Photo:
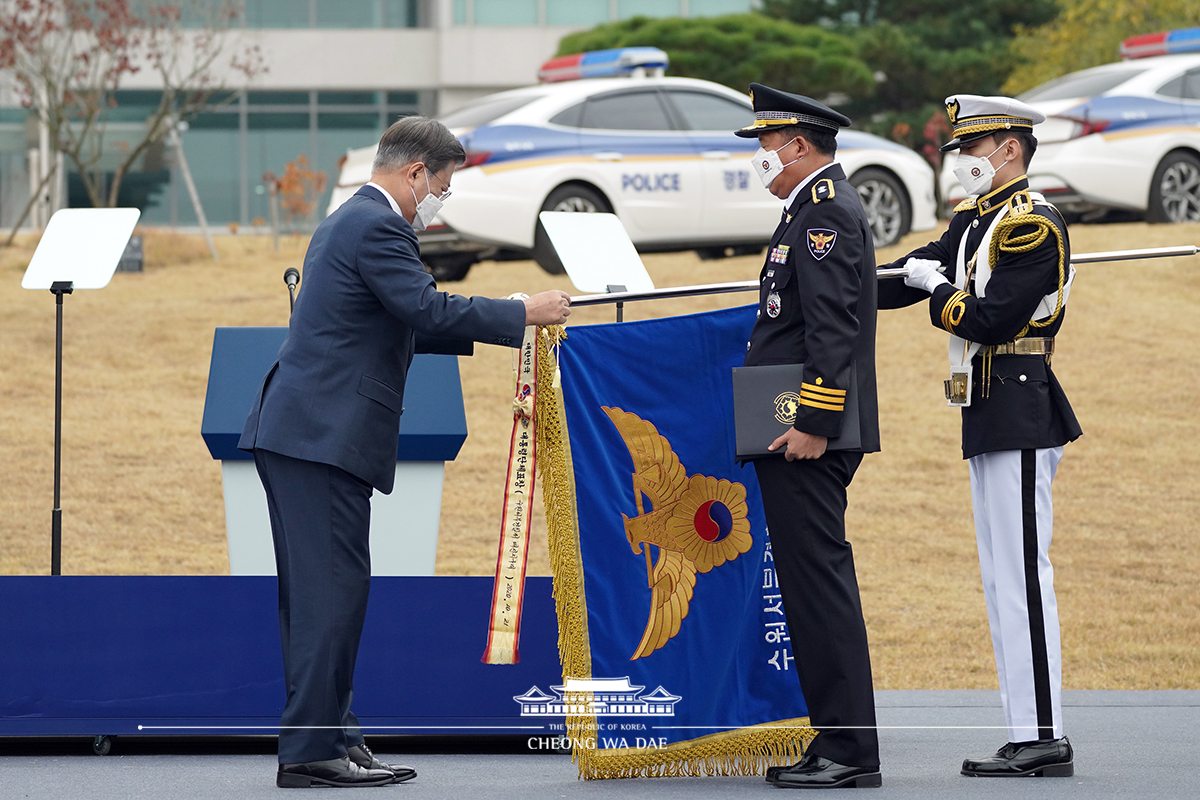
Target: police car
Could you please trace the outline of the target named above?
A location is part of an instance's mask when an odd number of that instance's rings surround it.
[[[419,234],[424,260],[438,280],[459,280],[481,259],[532,258],[553,274],[563,270],[536,217],[542,210],[616,213],[640,251],[696,250],[703,257],[758,253],[767,243],[780,218],[781,203],[764,189],[748,160],[759,144],[732,134],[753,120],[752,105],[745,95],[709,81],[662,76],[668,57],[657,48],[629,48],[554,58],[542,65],[539,85],[490,95],[440,118],[467,149],[467,161],[453,179],[453,195],[428,231]],[[935,226],[934,174],[925,160],[905,147],[871,135],[846,129],[838,134],[838,158],[863,199],[878,247],[890,244],[911,230]],[[330,212],[368,180],[375,147],[348,152],[329,207]]]
[[[1018,97],[1045,114],[1048,119],[1033,129],[1039,144],[1028,171],[1031,188],[1040,192],[1071,218],[1088,220],[1101,218],[1116,210],[1163,222],[1200,222],[1200,27],[1128,38],[1119,48],[1123,61],[1072,73],[1035,88]],[[954,205],[966,195],[953,176],[953,157],[947,157],[940,179],[944,197]]]

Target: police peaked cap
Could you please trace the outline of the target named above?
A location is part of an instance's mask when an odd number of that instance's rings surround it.
[[[953,95],[945,100],[950,123],[953,127],[953,138],[939,149],[945,152],[958,149],[963,145],[997,132],[1009,130],[1032,135],[1034,125],[1045,121],[1046,116],[1027,104],[1015,99],[999,96]]]
[[[811,98],[778,90],[756,83],[750,83],[750,95],[755,115],[754,124],[733,132],[739,137],[753,138],[773,128],[796,125],[826,130],[834,134],[841,128],[849,126],[851,122],[848,117]]]

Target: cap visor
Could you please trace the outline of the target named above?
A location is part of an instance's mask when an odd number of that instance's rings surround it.
[[[746,138],[757,138],[759,134],[771,130],[771,128],[759,126],[758,127],[752,126],[752,127],[740,129],[733,132],[735,136]]]
[[[949,141],[940,148],[940,152],[948,152],[959,149],[962,145],[967,144],[991,135],[997,131],[983,131],[954,138]]]

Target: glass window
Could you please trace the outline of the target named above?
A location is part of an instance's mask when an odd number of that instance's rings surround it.
[[[247,135],[249,199],[248,217],[270,219],[267,192],[257,190],[262,184],[261,179],[264,172],[271,171],[277,176],[283,175],[287,163],[303,155],[308,159],[310,169],[318,169],[319,160],[313,150],[313,144],[310,132],[306,125],[303,130],[271,129],[251,130]],[[300,229],[305,227],[305,220],[295,220],[291,223]],[[327,170],[327,180],[336,180],[336,174],[329,175]],[[287,220],[280,220],[286,229],[289,224]],[[275,117],[281,115],[260,115],[264,117]],[[318,211],[315,218],[320,219],[322,214]]]
[[[552,117],[549,121],[554,124],[572,127],[578,127],[581,120],[583,110],[585,103],[578,103]]]
[[[479,25],[538,25],[538,0],[474,0],[474,24]]]
[[[609,0],[546,0],[546,24],[551,25],[576,26],[591,26],[609,21]]]
[[[317,93],[317,101],[319,105],[342,105],[375,106],[378,101],[378,93],[370,91],[364,92],[327,92],[323,91]]]
[[[467,0],[453,0],[453,23],[456,25],[467,25],[466,12],[466,4]]]
[[[1178,98],[1182,97],[1184,75],[1179,75],[1169,81],[1158,89],[1157,94],[1167,97],[1179,99]]]
[[[1075,98],[1087,98],[1094,97],[1110,90],[1144,72],[1145,67],[1131,67],[1124,69],[1086,70],[1059,78],[1028,91],[1016,98],[1024,102],[1045,101]]]
[[[257,28],[311,28],[310,8],[308,0],[245,0],[246,27]]]
[[[248,130],[308,130],[311,124],[308,113],[250,113],[248,117]]]
[[[485,99],[480,102],[475,102],[439,118],[442,123],[448,127],[475,127],[488,123],[522,107],[537,99],[537,95],[524,94],[516,97],[508,97],[492,100]]]
[[[1191,70],[1184,77],[1181,96],[1185,99],[1192,100],[1200,100],[1200,70]]]
[[[199,116],[181,137],[185,155],[207,219],[213,225],[221,225],[240,218],[240,137],[237,114],[205,114]],[[175,194],[173,203],[178,224],[195,225],[198,221],[181,177],[175,180]],[[165,213],[170,221],[172,200],[169,194],[165,193],[163,197],[155,202],[152,219]]]
[[[636,91],[607,95],[590,99],[586,104],[580,126],[584,128],[630,130],[671,130],[671,125],[655,91]]]
[[[248,92],[247,101],[251,106],[266,105],[302,105],[307,106],[309,102],[309,92]]]
[[[688,9],[689,17],[714,16],[730,14],[748,13],[752,11],[752,4],[750,0],[689,0]]]
[[[418,93],[414,92],[387,92],[387,104],[390,106],[398,105],[403,106],[416,106],[419,100]]]
[[[706,92],[670,90],[668,96],[682,116],[688,128],[694,130],[731,132],[739,128],[745,127],[753,122],[753,111],[750,106],[730,99]]]
[[[354,130],[363,129],[374,131],[379,127],[379,114],[375,112],[355,112],[351,113],[318,113],[318,125],[319,129],[331,128],[350,129]]]
[[[618,19],[625,19],[635,16],[654,17],[667,17],[681,15],[681,0],[618,0]]]
[[[316,0],[316,25],[321,28],[381,28],[379,0]]]
[[[389,28],[408,28],[417,27],[417,0],[382,0],[382,27]]]

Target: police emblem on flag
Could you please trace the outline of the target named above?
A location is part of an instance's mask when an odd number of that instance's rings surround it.
[[[837,237],[837,232],[827,229],[808,229],[808,248],[810,253],[815,259],[820,260],[824,258],[833,248]]]
[[[772,291],[768,296],[766,310],[769,317],[776,318],[779,316],[781,309],[781,300],[778,292]]]

